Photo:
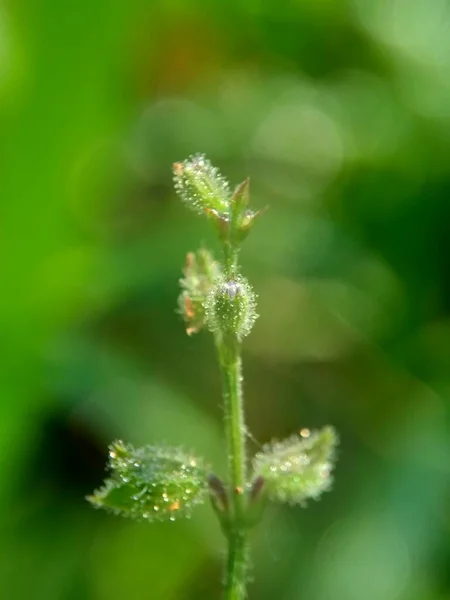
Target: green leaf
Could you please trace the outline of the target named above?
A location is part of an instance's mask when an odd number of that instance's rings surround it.
[[[307,499],[312,498],[317,499],[321,493],[330,489],[332,481],[331,471],[335,457],[335,450],[337,443],[337,435],[333,427],[326,427],[321,430],[312,432],[307,429],[302,429],[299,435],[295,435],[283,441],[275,441],[263,447],[263,452],[256,454],[253,461],[254,478],[261,476],[264,480],[264,486],[270,500],[277,502],[286,502],[292,504],[304,504]]]
[[[102,487],[87,498],[95,507],[104,508],[116,514],[150,521],[161,520],[173,521],[180,516],[189,517],[193,507],[203,501],[207,494],[207,470],[202,461],[178,449],[150,445],[137,449],[120,441],[116,441],[109,448],[109,467],[111,474]]]

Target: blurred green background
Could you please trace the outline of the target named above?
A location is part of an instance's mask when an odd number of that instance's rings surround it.
[[[203,151],[234,184],[251,176],[253,207],[271,206],[243,246],[242,264],[259,295],[260,318],[244,349],[247,423],[259,444],[302,428],[334,424],[342,441],[334,490],[307,508],[272,509],[254,534],[252,600],[442,600],[450,598],[449,426],[450,360],[450,8],[448,0],[296,0],[287,1],[113,0],[34,0],[0,4],[0,240],[2,289],[0,297],[0,597],[10,600],[198,600],[219,598],[224,542],[208,505],[198,510],[190,521],[155,525],[138,524],[92,510],[83,497],[102,482],[108,442],[119,436],[133,443],[172,442],[205,454],[218,474],[224,474],[219,378],[208,334],[187,338],[175,309],[184,255],[203,243],[216,247],[209,225],[185,209],[173,193],[170,163]]]

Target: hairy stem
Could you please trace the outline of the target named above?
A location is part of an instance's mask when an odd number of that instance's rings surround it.
[[[235,334],[215,338],[218,352],[222,378],[223,400],[228,462],[228,477],[230,489],[230,501],[231,517],[230,526],[227,532],[228,546],[228,554],[226,580],[226,600],[241,600],[245,597],[247,558],[247,536],[245,524],[245,500],[246,478],[245,426],[244,419],[242,389],[241,383],[242,379],[240,349],[240,344]]]
[[[223,244],[224,262],[224,270],[227,278],[231,279],[235,275],[237,270],[238,248],[233,245],[228,241]]]
[[[246,584],[247,564],[248,544],[246,536],[243,532],[236,531],[229,535],[226,581],[226,600],[241,600],[246,597]]]

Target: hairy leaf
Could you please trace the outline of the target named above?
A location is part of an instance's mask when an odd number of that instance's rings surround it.
[[[287,502],[293,504],[304,504],[307,499],[312,498],[317,499],[321,493],[330,489],[332,481],[331,472],[335,456],[335,450],[337,443],[337,435],[332,427],[326,427],[321,430],[312,432],[306,429],[301,430],[300,435],[295,435],[283,441],[276,441],[264,446],[263,452],[257,453],[253,460],[254,478],[261,476],[264,480],[264,486],[270,499],[279,502]]]
[[[120,515],[147,520],[173,520],[181,516],[189,516],[193,507],[203,501],[207,494],[207,471],[202,461],[179,449],[155,446],[147,446],[137,449],[120,441],[116,441],[109,448],[109,462],[110,476],[101,488],[87,498],[94,506],[104,508]]]

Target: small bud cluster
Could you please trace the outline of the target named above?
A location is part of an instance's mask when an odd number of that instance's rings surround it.
[[[200,249],[195,253],[188,253],[185,266],[183,273],[184,277],[180,281],[182,291],[178,299],[179,311],[186,323],[186,332],[190,335],[201,330],[204,324],[205,315],[204,304],[208,295],[214,283],[221,275],[221,269],[219,263],[216,262],[208,251],[204,249]]]
[[[266,490],[270,499],[274,501],[303,505],[307,499],[312,498],[317,499],[321,493],[330,489],[332,481],[331,471],[335,455],[335,448],[337,444],[337,436],[333,428],[327,427],[319,431],[311,432],[307,429],[301,430],[300,435],[296,435],[280,442],[274,442],[265,446],[262,452],[257,454],[253,460],[253,467],[255,476],[261,476],[264,480]]]
[[[189,517],[193,507],[203,501],[207,494],[207,472],[203,462],[179,449],[151,446],[147,446],[137,449],[120,441],[116,441],[109,448],[109,464],[110,476],[105,482],[103,487],[87,498],[96,507],[101,507],[120,515],[149,521],[162,520],[174,521],[179,516]]]
[[[262,211],[254,211],[248,208],[249,200],[249,180],[247,179],[236,188],[232,195],[228,183],[215,167],[201,154],[197,154],[182,162],[174,163],[173,168],[175,188],[185,204],[198,213],[208,215],[215,225],[222,241],[236,245],[242,242],[248,234],[256,218],[260,215]]]
[[[256,295],[253,289],[245,278],[239,276],[231,280],[219,279],[211,289],[207,297],[205,304],[205,320],[211,332],[224,335],[231,334],[235,334],[239,340],[249,334],[258,316],[256,312]]]

